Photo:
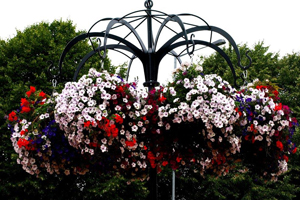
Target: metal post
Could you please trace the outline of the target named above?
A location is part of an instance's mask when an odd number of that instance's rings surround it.
[[[172,200],[175,200],[175,170],[172,170]],[[174,57],[174,71],[177,67],[177,59],[178,58]]]
[[[172,170],[172,200],[175,200],[175,170]]]

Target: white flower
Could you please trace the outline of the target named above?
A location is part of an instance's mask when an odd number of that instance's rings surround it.
[[[133,127],[132,125],[132,131],[135,132],[138,130],[138,126],[134,125]]]
[[[100,148],[102,152],[107,152],[109,150],[107,148],[103,143]]]

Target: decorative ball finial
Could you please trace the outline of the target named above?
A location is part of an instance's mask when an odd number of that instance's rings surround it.
[[[146,0],[144,4],[144,5],[147,9],[151,9],[153,5],[153,4],[152,0]]]

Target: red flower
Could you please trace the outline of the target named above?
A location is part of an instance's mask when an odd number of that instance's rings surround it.
[[[162,166],[164,166],[168,165],[168,161],[163,161],[162,164]]]
[[[182,159],[183,158],[178,157],[177,156],[176,161],[179,163]]]
[[[21,112],[22,113],[27,113],[31,111],[30,107],[26,106],[23,106]]]
[[[30,91],[32,94],[35,93],[36,89],[35,87],[31,86],[30,87]]]
[[[28,132],[28,129],[25,129],[25,132],[23,129],[20,133],[21,136],[26,135],[24,134]]]
[[[42,90],[39,94],[40,98],[41,96],[43,100],[44,99],[46,98],[46,95]]]
[[[122,124],[123,123],[123,119],[120,115],[116,114],[115,115],[115,119],[116,123]]]
[[[132,141],[125,141],[125,144],[130,147],[133,147],[136,143],[136,141],[134,137]]]
[[[30,85],[30,90],[26,92],[26,94],[29,98],[31,95],[31,94],[35,93],[36,89],[35,87],[31,86]]]
[[[283,158],[287,163],[289,159],[288,157],[289,156],[283,155]]]
[[[90,142],[89,145],[91,147],[97,147],[101,145],[96,144],[98,143]]]
[[[154,155],[150,150],[147,155],[147,157],[150,163],[152,168],[155,168],[156,166],[156,162],[155,161],[156,159]]]
[[[120,86],[116,88],[116,92],[121,93],[125,92],[124,91],[123,87],[121,86]]]
[[[29,107],[27,106],[29,106],[29,103],[26,98],[21,98],[21,106]]]
[[[254,132],[254,124],[251,124],[250,128],[252,132],[253,130]]]
[[[19,118],[15,115],[17,114],[13,111],[9,114],[8,120],[9,118],[9,121],[13,122],[11,121],[15,121]]]
[[[257,85],[256,88],[260,90],[265,89],[268,87],[266,86],[260,85],[262,86]]]
[[[274,111],[282,110],[282,104],[280,102],[278,106],[276,104]]]
[[[276,146],[281,150],[279,151],[283,151],[283,145],[281,141],[277,141],[276,144]]]
[[[250,140],[249,139],[249,135],[246,135],[245,138],[246,141]]]
[[[118,131],[119,132],[118,128],[115,127],[115,125],[112,125],[111,130],[112,135],[115,139],[118,135]],[[135,141],[135,139],[133,140]],[[135,143],[136,143],[137,142],[135,142]]]
[[[27,149],[28,144],[29,146],[29,141],[25,140],[27,139],[20,138],[17,143],[17,144],[19,147],[20,148],[23,146]]]
[[[297,151],[297,147],[293,149],[292,153],[295,154]]]
[[[160,103],[162,103],[167,99],[161,94],[158,100],[159,100]]]
[[[90,121],[86,121],[85,123],[84,121],[84,127],[88,127],[92,124],[91,123]]]
[[[277,98],[278,94],[279,94],[277,90],[275,90],[272,92]]]
[[[26,94],[28,97],[28,99],[31,95],[31,91],[27,91]]]

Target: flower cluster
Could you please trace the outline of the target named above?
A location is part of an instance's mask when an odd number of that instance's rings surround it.
[[[151,108],[150,106],[142,106],[143,100],[149,95],[144,91],[138,91],[134,83],[130,84],[124,83],[122,79],[116,75],[111,75],[105,71],[98,72],[94,69],[90,69],[88,74],[83,76],[76,82],[69,82],[65,84],[65,87],[56,99],[55,118],[60,127],[64,132],[69,141],[70,145],[81,150],[82,154],[88,153],[97,160],[109,155],[113,154],[113,158],[110,163],[114,169],[119,170],[134,171],[131,173],[136,173],[139,171],[143,171],[147,168],[146,159],[146,148],[143,142],[138,142],[137,135],[139,133],[143,134],[146,130],[145,125],[150,123],[145,116]]]
[[[228,173],[229,167],[230,155],[234,154],[240,150],[240,141],[238,137],[233,134],[233,124],[237,121],[238,115],[234,109],[235,105],[234,101],[231,95],[235,90],[225,81],[216,75],[206,75],[202,74],[202,68],[198,66],[189,66],[189,64],[184,63],[176,72],[173,82],[164,87],[151,91],[149,95],[148,102],[152,100],[152,107],[157,109],[153,112],[152,129],[151,127],[152,136],[150,135],[153,145],[150,146],[151,152],[149,160],[151,166],[169,166],[174,169],[186,168],[187,166],[204,175],[204,173],[213,172],[219,175]]]
[[[70,148],[64,135],[56,129],[58,128],[53,118],[53,113],[51,110],[53,103],[43,91],[36,91],[35,87],[31,86],[29,91],[26,92],[26,97],[21,99],[20,109],[11,112],[8,116],[8,126],[12,133],[11,140],[15,151],[18,155],[17,163],[22,165],[24,170],[32,175],[35,174],[39,176],[46,172],[51,174],[56,173],[58,174],[63,173],[67,175],[73,173],[83,174],[88,170],[84,170],[74,163],[73,160],[76,156],[76,151],[72,148]]]
[[[236,129],[237,131],[240,129],[242,140],[242,147],[241,151],[244,162],[251,170],[271,179],[272,180],[276,180],[279,175],[287,171],[288,154],[295,153],[297,149],[292,141],[292,137],[295,131],[295,127],[298,126],[297,120],[291,116],[292,113],[289,107],[279,102],[278,92],[275,85],[269,84],[263,84],[256,80],[254,83],[249,84],[246,88],[234,95],[235,100],[237,104],[236,110],[240,116]]]

